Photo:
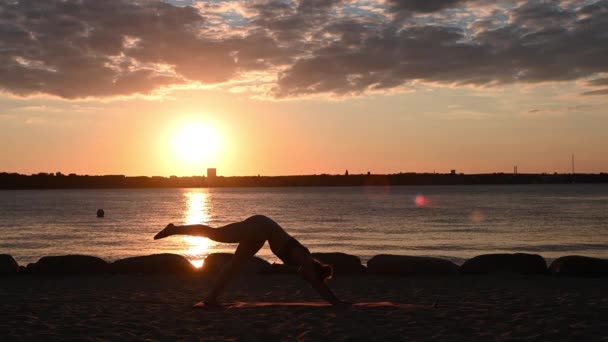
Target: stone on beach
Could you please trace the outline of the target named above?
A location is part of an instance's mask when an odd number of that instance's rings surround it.
[[[554,260],[550,266],[550,270],[553,274],[569,276],[586,276],[591,277],[608,276],[608,260],[582,256],[577,256],[565,256]]]
[[[63,256],[49,256],[43,257],[33,264],[29,264],[27,268],[27,272],[34,274],[65,275],[76,275],[99,274],[107,272],[109,265],[107,262],[100,258],[94,256],[80,255],[65,255]]]
[[[165,254],[157,254],[121,259],[116,261],[111,264],[111,269],[112,273],[129,274],[187,274],[196,272],[195,267],[183,256],[175,254],[163,253]]]
[[[366,270],[365,266],[362,265],[359,257],[352,255],[344,253],[338,252],[332,253],[312,253],[312,257],[317,259],[324,263],[328,264],[332,266],[335,274],[357,274],[364,273]]]
[[[480,255],[468,260],[460,267],[459,272],[462,274],[479,274],[502,273],[529,274],[546,274],[548,269],[546,262],[540,255],[534,254],[516,253],[514,254],[492,254]]]
[[[368,268],[368,273],[372,274],[393,275],[452,275],[458,273],[458,266],[450,261],[438,258],[398,255],[390,255],[382,254],[372,257],[367,263]]]
[[[230,253],[212,253],[206,257],[202,269],[203,272],[214,273],[221,271],[224,266],[231,260],[234,254]],[[270,263],[258,257],[253,256],[242,268],[242,272],[247,274],[266,273],[270,273],[271,269]]]
[[[18,273],[19,269],[19,265],[18,264],[12,256],[7,254],[0,254],[0,275],[9,275]]]
[[[298,273],[299,266],[291,265],[287,265],[280,263],[274,263],[270,265],[270,267],[268,273],[273,274],[294,274]]]

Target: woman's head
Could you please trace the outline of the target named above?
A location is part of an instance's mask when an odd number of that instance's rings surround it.
[[[320,281],[325,281],[332,278],[333,274],[333,269],[331,265],[325,264],[320,261],[316,259],[313,259],[313,263],[312,263],[315,275]]]

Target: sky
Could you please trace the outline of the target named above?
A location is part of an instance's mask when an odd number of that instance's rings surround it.
[[[447,173],[452,169],[465,173],[512,172],[515,165],[520,173],[570,172],[573,153],[577,172],[608,173],[608,1],[470,0],[287,0],[254,1],[13,0],[0,2],[0,172],[36,173],[41,172],[177,176],[204,175],[207,167],[217,167],[219,176],[365,173],[432,172]]]

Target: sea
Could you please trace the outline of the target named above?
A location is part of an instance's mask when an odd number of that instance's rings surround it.
[[[237,245],[219,243],[200,237],[176,236],[154,241],[153,236],[168,224],[203,224],[218,227],[259,213],[271,217],[313,252],[342,252],[359,256],[364,263],[376,254],[390,254],[441,257],[460,263],[472,256],[489,253],[537,253],[550,260],[566,255],[583,255],[608,259],[608,184],[563,184],[555,185],[400,186],[380,187],[317,187],[129,189],[28,190],[0,191],[0,253],[12,254],[21,266],[35,261],[44,256],[74,254],[96,255],[110,261],[127,257],[161,253],[173,253],[183,255],[198,267],[210,253],[233,252]],[[279,261],[265,244],[258,256],[271,262]],[[97,209],[104,209],[105,217],[97,218]]]

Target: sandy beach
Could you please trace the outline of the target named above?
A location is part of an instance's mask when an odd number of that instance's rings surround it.
[[[2,305],[0,327],[4,340],[244,340],[248,341],[299,340],[324,340],[329,341],[352,340],[434,340],[439,341],[472,340],[568,340],[588,341],[608,340],[608,298],[605,278],[567,278],[543,276],[472,276],[436,277],[340,276],[329,282],[342,299],[352,302],[379,303],[375,305],[336,308],[323,306],[314,292],[295,275],[260,275],[239,278],[230,288],[224,299],[228,303],[238,303],[226,308],[196,310],[191,306],[201,299],[212,281],[198,276],[107,275],[99,276],[46,276],[20,275],[0,278],[0,301]]]

